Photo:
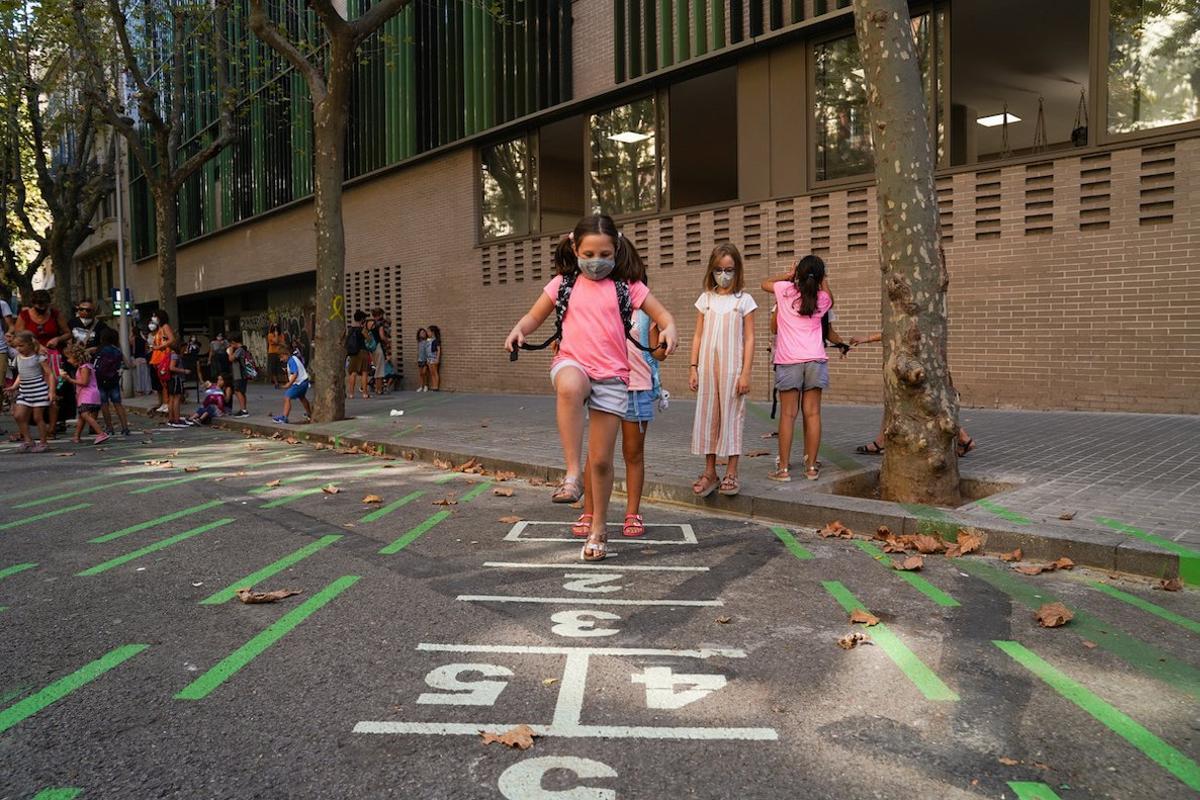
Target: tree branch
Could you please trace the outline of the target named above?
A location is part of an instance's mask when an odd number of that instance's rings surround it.
[[[385,22],[410,4],[411,0],[383,0],[374,5],[365,13],[349,24],[354,38],[354,43],[356,47],[382,26]]]
[[[309,5],[320,19],[322,23],[332,38],[339,38],[348,34],[353,35],[350,25],[333,6],[331,0],[308,0]]]
[[[172,33],[170,74],[171,81],[169,119],[169,130],[165,157],[168,170],[174,170],[183,134],[183,127],[185,87],[185,28],[183,12],[176,8],[171,8]]]
[[[250,12],[249,23],[252,31],[298,70],[306,78],[314,104],[321,102],[326,94],[325,76],[319,68],[307,59],[295,44],[286,37],[268,17],[264,8],[264,0],[250,0]]]
[[[150,125],[157,127],[165,124],[155,108],[154,100],[158,93],[147,82],[129,39],[128,30],[128,20],[120,4],[120,0],[109,0],[108,5],[112,21],[118,37],[125,68],[132,76],[137,89],[139,110]],[[92,47],[92,40],[87,34],[86,24],[83,17],[84,0],[75,0],[74,6],[77,25],[80,30],[82,40],[88,48]],[[122,103],[124,98],[118,98]]]

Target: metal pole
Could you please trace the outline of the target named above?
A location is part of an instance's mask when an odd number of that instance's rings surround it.
[[[124,248],[124,223],[122,181],[122,163],[120,141],[114,130],[114,152],[115,170],[114,174],[117,233],[117,251],[120,292],[120,301],[118,305],[118,324],[120,347],[126,363],[131,361],[131,340],[128,319],[128,307],[126,268]],[[132,397],[134,393],[134,376],[132,370],[127,369],[122,372],[122,394],[126,397]],[[119,97],[123,97],[124,85],[123,75],[119,75],[118,80]]]

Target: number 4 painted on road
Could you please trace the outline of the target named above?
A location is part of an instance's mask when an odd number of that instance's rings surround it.
[[[647,707],[653,709],[678,709],[701,699],[725,686],[727,681],[723,675],[705,674],[677,675],[672,673],[670,667],[648,667],[642,673],[631,675],[632,682],[645,684],[646,688],[646,699]],[[693,687],[679,692],[674,691],[676,686],[688,686]]]

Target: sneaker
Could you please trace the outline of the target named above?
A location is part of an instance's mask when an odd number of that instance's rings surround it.
[[[27,442],[22,442],[16,449],[15,447],[15,452],[21,453],[28,452],[32,449],[33,445]]]
[[[153,410],[158,413],[168,413],[168,405],[164,404]]]
[[[168,421],[167,424],[169,427],[176,428],[185,428],[189,427],[185,422],[181,421]]]
[[[48,446],[44,443],[38,442],[29,447],[29,452],[34,453],[40,453],[48,451]]]
[[[127,428],[123,428],[121,432],[123,436],[129,436],[131,435],[131,431]]]
[[[233,414],[232,416],[237,417],[244,417],[249,416],[249,412],[245,409],[241,409]]]
[[[93,440],[93,445],[99,445],[107,441],[111,438],[111,434],[105,433],[96,436]]]
[[[284,416],[280,415],[276,415],[271,417],[274,422],[282,424],[288,424],[288,418]]]

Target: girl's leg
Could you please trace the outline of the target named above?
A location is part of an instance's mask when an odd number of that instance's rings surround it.
[[[81,413],[77,413],[75,429],[72,441],[76,443],[80,443],[85,421],[85,416]]]
[[[592,493],[590,470],[591,468],[590,457],[585,462],[583,468],[583,487],[584,491],[583,502],[583,515],[593,515],[593,491]]]
[[[556,407],[557,423],[564,455],[567,479],[579,479],[581,474],[583,428],[586,410],[585,403],[591,391],[590,381],[582,371],[574,367],[564,367],[555,375]],[[431,378],[436,374],[431,371]]]
[[[779,425],[778,432],[779,464],[778,468],[781,472],[788,469],[790,465],[790,453],[800,399],[798,390],[792,389],[779,392]]]
[[[607,542],[606,519],[613,483],[613,456],[617,434],[620,428],[621,418],[612,414],[593,410],[590,415],[589,436],[588,441],[590,484],[592,491],[593,518],[591,532],[588,538],[589,543]]]
[[[728,464],[726,472],[726,476],[736,478],[738,475],[738,467],[740,456],[738,455],[730,455],[728,458]]]
[[[644,487],[644,447],[647,423],[622,421],[622,449],[626,472],[627,496],[626,514],[640,514],[640,503]]]
[[[430,385],[432,390],[436,391],[440,390],[440,364],[429,364],[428,368],[430,375]]]
[[[90,429],[98,436],[102,435],[104,431],[95,415],[89,412],[80,412],[79,416],[85,421]]]
[[[116,412],[122,426],[122,431],[126,431],[129,428],[127,415],[122,402],[114,404]]]
[[[29,423],[31,415],[31,408],[21,405],[16,405],[13,410],[13,415],[18,425],[19,433],[23,441],[27,444],[32,444],[32,439],[29,432]]]
[[[822,389],[809,389],[804,392],[802,399],[804,426],[804,456],[806,469],[815,466],[817,459],[821,437],[821,418],[820,413]]]
[[[44,409],[39,407],[31,410],[33,419],[38,428],[40,441],[43,445],[47,444],[48,432],[48,426],[45,418]]]

